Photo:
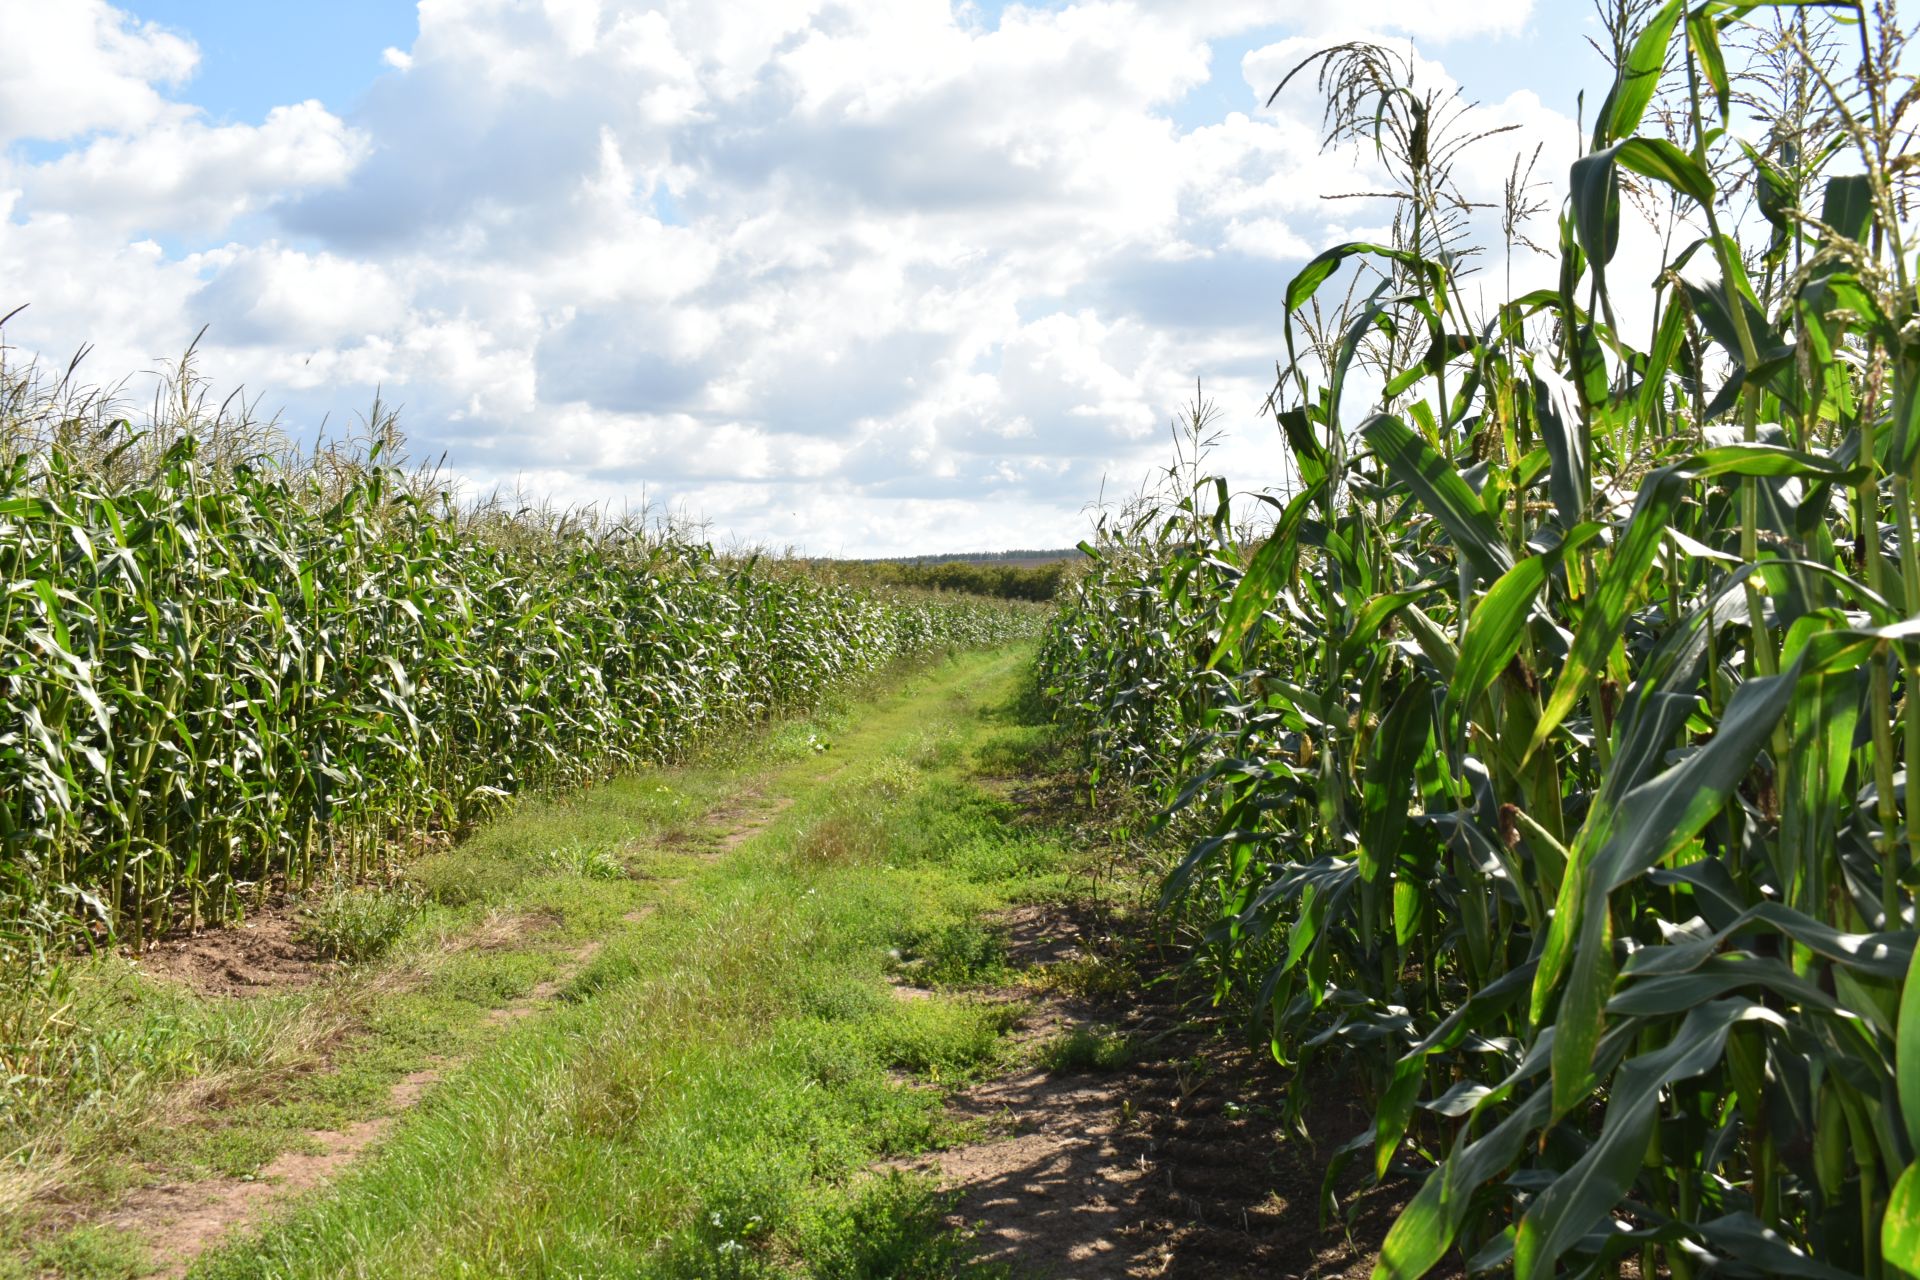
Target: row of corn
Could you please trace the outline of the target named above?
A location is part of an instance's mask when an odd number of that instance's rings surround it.
[[[320,871],[365,875],[409,832],[456,829],[525,788],[572,784],[627,766],[672,758],[909,654],[999,642],[1034,627],[1032,610],[984,600],[910,598],[832,586],[766,561],[718,556],[706,543],[646,524],[458,507],[441,486],[382,461],[378,447],[320,466],[212,448],[190,428],[145,437],[119,422],[79,439],[61,421],[34,437],[16,418],[11,456],[0,455],[0,924],[19,951],[77,919],[136,942],[160,929],[217,920],[272,886],[302,887]]]
[[[1307,1091],[1335,1064],[1365,1082],[1371,1121],[1328,1161],[1327,1212],[1361,1179],[1413,1178],[1375,1274],[1413,1278],[1444,1264],[1535,1279],[1561,1274],[1879,1276],[1920,1273],[1920,981],[1913,977],[1920,867],[1920,529],[1920,364],[1902,115],[1913,106],[1891,7],[1670,4],[1640,6],[1558,222],[1559,283],[1485,310],[1464,300],[1465,259],[1447,235],[1439,98],[1387,85],[1348,120],[1400,168],[1403,213],[1393,242],[1344,244],[1309,264],[1287,292],[1289,358],[1274,401],[1290,483],[1257,496],[1266,519],[1241,530],[1227,487],[1191,475],[1158,500],[1108,516],[1042,650],[1042,680],[1102,785],[1143,788],[1185,838],[1164,888],[1204,976]],[[1835,122],[1821,152],[1780,145],[1803,115],[1765,129],[1734,48],[1772,55]],[[1648,200],[1675,213],[1659,272],[1625,277],[1613,259],[1622,221]],[[1616,322],[1616,300],[1652,288],[1652,322],[1642,334]],[[1316,291],[1359,279],[1334,321],[1314,326]]]

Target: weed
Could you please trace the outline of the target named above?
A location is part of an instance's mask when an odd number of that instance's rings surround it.
[[[900,971],[921,985],[949,987],[978,986],[1003,980],[1008,976],[1005,940],[996,929],[977,920],[953,921],[929,930],[914,929],[907,933],[900,948]]]
[[[1132,961],[1118,953],[1104,951],[1091,954],[1077,955],[1034,970],[1030,980],[1041,989],[1086,999],[1109,999],[1134,993],[1140,988],[1141,979]]]
[[[425,901],[419,891],[410,885],[360,885],[334,880],[305,896],[299,909],[298,939],[314,947],[323,957],[349,963],[360,963],[382,957],[399,939],[422,909]]]
[[[1045,1043],[1037,1049],[1036,1060],[1047,1071],[1057,1073],[1093,1071],[1106,1072],[1123,1069],[1134,1061],[1135,1047],[1130,1037],[1107,1026],[1078,1026]]]
[[[888,1066],[938,1081],[950,1082],[970,1078],[1000,1059],[1003,1034],[1021,1017],[1023,1007],[1003,1002],[960,1002],[937,999],[898,1002],[893,1015],[868,1032],[868,1042]]]
[[[618,879],[627,875],[627,868],[613,850],[602,846],[580,843],[570,843],[547,851],[541,858],[547,865],[562,873],[590,879]]]
[[[966,1234],[953,1232],[944,1221],[954,1202],[954,1196],[940,1192],[928,1179],[892,1172],[862,1184],[851,1203],[836,1204],[809,1222],[801,1235],[801,1251],[817,1280],[1003,1280],[1011,1274],[1004,1266],[972,1261],[974,1248]]]
[[[152,1268],[146,1249],[136,1234],[111,1227],[81,1226],[41,1244],[33,1251],[33,1266],[41,1275],[52,1274],[67,1280],[130,1280],[148,1274]]]

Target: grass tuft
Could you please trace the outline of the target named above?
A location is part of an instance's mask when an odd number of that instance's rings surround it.
[[[1041,1045],[1035,1056],[1040,1066],[1051,1073],[1106,1072],[1121,1070],[1135,1061],[1135,1047],[1131,1038],[1108,1027],[1100,1026],[1078,1026]]]
[[[361,963],[385,956],[424,907],[423,895],[408,885],[360,885],[334,880],[310,893],[302,903],[296,937],[316,949],[323,957],[349,963]]]

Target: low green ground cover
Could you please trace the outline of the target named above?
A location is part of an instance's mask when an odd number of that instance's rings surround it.
[[[933,1186],[875,1166],[960,1137],[935,1088],[1000,1067],[1017,1007],[971,990],[1006,978],[1004,949],[983,919],[1006,904],[1064,893],[1068,857],[1051,837],[1016,823],[1011,805],[978,782],[980,764],[1031,753],[1037,731],[1007,709],[1027,659],[1017,648],[944,661],[857,712],[845,703],[697,768],[651,771],[526,807],[465,842],[410,865],[398,934],[383,953],[299,994],[246,1000],[198,998],[111,959],[73,980],[87,1000],[112,1003],[113,1019],[89,1023],[123,1055],[148,1055],[150,1089],[107,1095],[104,1079],[128,1074],[117,1062],[41,1131],[83,1196],[105,1204],[127,1183],[156,1175],[248,1174],[309,1131],[381,1112],[394,1082],[429,1063],[449,1064],[435,1088],[333,1187],[289,1204],[262,1233],[202,1257],[194,1276],[946,1276],[972,1273]],[[91,1226],[61,1234],[42,1225],[10,1241],[19,1267],[79,1276],[140,1275],[137,1242]],[[172,1124],[167,1098],[227,1076],[233,1095]],[[560,976],[558,996],[531,1015],[505,1022],[487,1016]],[[316,914],[343,935],[382,910],[322,904]],[[895,982],[934,988],[929,998],[898,999]]]

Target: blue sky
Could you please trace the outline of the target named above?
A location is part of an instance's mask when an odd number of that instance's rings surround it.
[[[3,335],[16,354],[58,359],[91,342],[90,374],[105,382],[157,366],[206,326],[199,368],[222,391],[240,384],[298,434],[349,421],[377,392],[400,405],[417,453],[445,457],[474,493],[511,487],[568,501],[664,505],[709,520],[717,535],[832,555],[1071,543],[1095,494],[1130,488],[1166,454],[1166,425],[1199,376],[1227,414],[1221,463],[1249,484],[1277,475],[1270,428],[1255,413],[1280,342],[1272,298],[1305,258],[1336,239],[1381,232],[1391,210],[1320,197],[1376,183],[1365,156],[1320,154],[1311,84],[1262,111],[1266,89],[1309,49],[1362,34],[1413,45],[1424,83],[1461,82],[1482,106],[1475,125],[1517,125],[1462,175],[1484,196],[1520,148],[1549,147],[1556,181],[1573,140],[1574,89],[1603,93],[1585,5],[1571,0],[1355,0],[1337,10],[1304,0],[1066,0],[1034,7],[889,0],[463,0],[238,4],[193,0],[0,0],[18,56],[0,69],[0,311],[31,304]]]
[[[409,49],[419,29],[415,6],[402,0],[277,0],[242,4],[232,0],[141,0],[123,7],[134,16],[189,34],[201,52],[198,68],[176,96],[203,108],[215,121],[251,123],[281,104],[315,97],[336,113],[348,111],[378,75],[390,69],[381,59],[385,48]]]

